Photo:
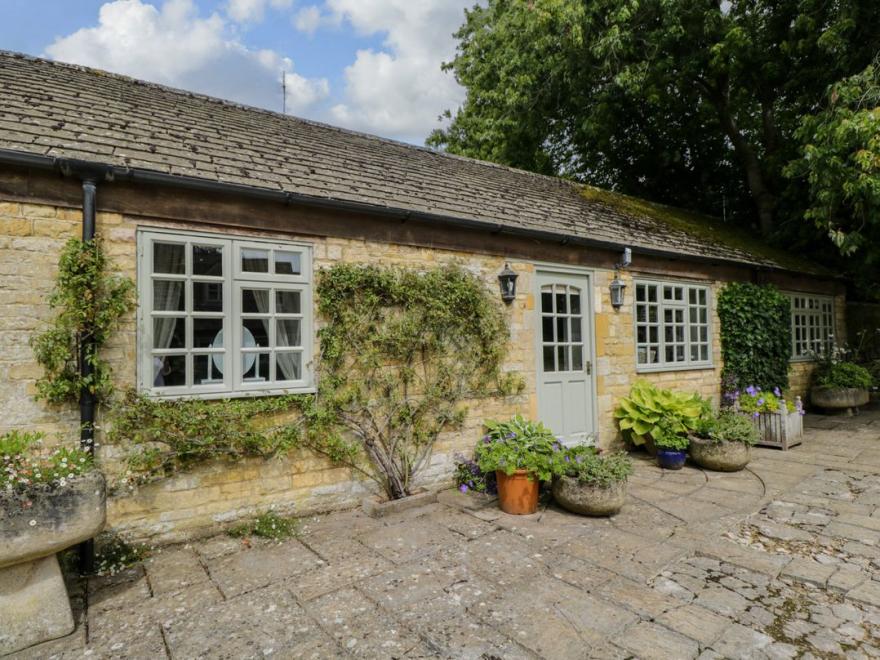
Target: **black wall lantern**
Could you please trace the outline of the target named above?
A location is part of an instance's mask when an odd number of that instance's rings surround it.
[[[518,275],[510,268],[509,263],[506,263],[504,268],[498,276],[500,291],[502,300],[508,304],[515,300],[516,294],[516,282]]]
[[[620,264],[616,264],[615,269],[615,276],[610,285],[610,297],[612,306],[617,310],[624,304],[624,292],[626,285],[619,277],[619,270],[627,267],[631,264],[632,258],[631,248],[625,248]]]

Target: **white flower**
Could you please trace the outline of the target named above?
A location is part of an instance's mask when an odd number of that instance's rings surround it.
[[[31,527],[36,526],[37,522],[35,519],[33,519],[29,521],[29,524]]]

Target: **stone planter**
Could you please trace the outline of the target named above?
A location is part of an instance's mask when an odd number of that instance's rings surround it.
[[[771,413],[761,413],[756,417],[745,412],[759,431],[759,438],[758,445],[786,450],[801,443],[803,439],[803,421],[802,416],[798,410],[791,412],[782,404],[779,412]]]
[[[732,472],[741,470],[749,463],[751,456],[751,446],[740,442],[715,442],[702,438],[690,436],[690,457],[695,463],[704,468],[715,471]]]
[[[65,586],[55,553],[93,537],[104,527],[106,514],[106,489],[103,475],[95,471],[72,479],[66,486],[41,485],[24,492],[0,492],[0,656],[71,633],[75,627]]]
[[[554,478],[552,485],[552,493],[557,503],[565,509],[574,513],[590,516],[611,516],[619,512],[626,500],[626,480],[620,481],[607,486],[602,486],[579,482],[576,478],[564,476]]]
[[[850,416],[858,412],[858,407],[867,405],[870,399],[869,390],[858,388],[842,388],[836,389],[817,387],[813,387],[810,392],[810,400],[813,405],[826,410],[845,411]]]

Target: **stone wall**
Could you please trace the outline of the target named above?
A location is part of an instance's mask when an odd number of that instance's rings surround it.
[[[282,459],[265,462],[257,460],[215,464],[130,492],[116,493],[109,502],[109,525],[137,536],[170,540],[205,533],[223,523],[271,506],[300,514],[349,506],[369,491],[370,484],[353,478],[350,472],[304,450]],[[58,254],[66,238],[80,234],[80,210],[13,202],[0,204],[0,303],[5,311],[0,322],[0,401],[5,413],[0,420],[0,432],[13,428],[45,431],[55,441],[74,441],[78,421],[77,410],[50,407],[33,399],[38,373],[28,342],[51,315],[46,301],[56,272]],[[619,441],[612,414],[618,398],[625,395],[638,376],[667,387],[698,392],[717,401],[721,368],[719,330],[715,308],[720,281],[708,281],[712,289],[713,368],[636,374],[633,331],[633,277],[642,273],[634,269],[620,274],[627,284],[624,306],[618,311],[611,307],[608,288],[614,272],[596,268],[593,273],[599,443],[607,447]],[[509,355],[504,368],[521,373],[527,385],[523,396],[471,402],[463,431],[442,435],[423,478],[425,485],[449,483],[455,452],[468,452],[480,434],[483,419],[508,417],[518,412],[533,417],[537,415],[535,341],[537,325],[533,287],[536,265],[524,260],[509,261],[519,275],[517,300],[507,308],[511,334]],[[341,262],[393,264],[414,267],[455,262],[478,275],[492,291],[497,290],[497,274],[504,266],[505,258],[462,251],[421,248],[386,242],[224,229],[225,234],[254,235],[307,242],[313,244],[315,269]],[[211,231],[204,227],[99,211],[96,228],[117,271],[134,279],[136,272],[136,228],[161,227]],[[135,386],[136,318],[133,313],[122,324],[105,351],[120,387]],[[118,468],[118,448],[99,446],[100,455],[111,470]],[[798,387],[804,366],[797,363],[794,370]],[[842,323],[842,301],[838,321]]]

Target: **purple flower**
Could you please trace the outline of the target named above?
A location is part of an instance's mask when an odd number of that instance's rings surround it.
[[[464,484],[461,484],[459,487],[460,492],[465,493],[469,492],[468,491],[468,486]]]
[[[491,437],[488,435],[484,435],[482,439],[482,440],[484,444],[488,444],[491,440]]]
[[[760,413],[756,411],[756,412],[753,413],[753,417],[757,419],[758,418],[760,417]]]
[[[758,390],[752,385],[750,385],[746,388],[746,392],[748,395],[753,397],[757,395]]]
[[[570,463],[570,458],[569,456],[565,456],[564,460],[568,463],[569,461]]]
[[[780,397],[783,395],[778,387],[775,387],[773,391],[773,392],[776,397]]]
[[[554,451],[561,451],[562,447],[561,444],[557,441],[558,442],[554,442],[552,446]]]
[[[514,432],[509,432],[505,437],[505,439],[512,439],[516,438],[516,433]]]
[[[760,406],[764,405],[765,401],[766,400],[762,397],[757,400],[757,405]]]

